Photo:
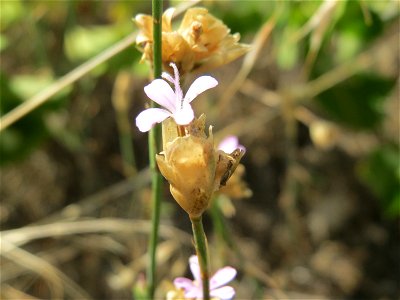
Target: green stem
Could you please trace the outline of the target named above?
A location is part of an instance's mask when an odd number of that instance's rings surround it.
[[[220,240],[225,242],[227,246],[231,249],[234,248],[234,243],[232,239],[231,235],[228,229],[223,215],[220,209],[218,202],[219,199],[217,195],[212,201],[211,207],[209,211],[211,214],[211,216],[215,230]]]
[[[154,78],[161,77],[162,69],[162,12],[163,0],[152,0],[152,4],[153,26],[153,66]]]
[[[149,243],[149,260],[147,273],[148,287],[148,295],[149,299],[154,299],[156,276],[156,255],[158,236],[160,215],[161,193],[161,187],[162,179],[161,175],[158,171],[155,157],[158,151],[158,146],[161,134],[160,125],[154,127],[150,130],[148,140],[149,138],[149,155],[150,167],[152,175],[152,228]],[[162,41],[161,37],[162,29],[161,27],[162,23],[162,0],[152,0],[153,30],[153,74],[155,79],[161,77],[162,67],[161,50],[162,52]],[[155,103],[153,101],[150,106],[155,107]]]
[[[199,263],[202,282],[203,292],[203,300],[210,300],[210,296],[209,292],[210,290],[209,283],[208,256],[208,252],[207,239],[203,227],[202,220],[201,216],[199,217],[190,217],[192,224],[193,233],[195,242],[196,253],[198,258]]]

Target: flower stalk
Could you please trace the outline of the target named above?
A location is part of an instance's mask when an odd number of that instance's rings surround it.
[[[198,95],[218,84],[217,80],[210,76],[201,76],[194,81],[185,94],[180,87],[180,79],[178,67],[172,62],[170,66],[174,72],[173,76],[168,73],[162,73],[161,78],[156,78],[144,88],[146,95],[161,107],[151,107],[141,112],[136,118],[136,124],[139,130],[143,132],[149,131],[150,165],[153,171],[153,230],[150,241],[150,259],[148,276],[149,284],[149,298],[154,299],[155,255],[159,217],[159,192],[160,184],[158,174],[153,159],[155,158],[160,171],[170,184],[170,190],[172,195],[177,202],[188,214],[193,226],[193,230],[201,273],[199,280],[203,282],[204,299],[210,299],[210,286],[208,270],[207,242],[200,217],[209,206],[212,194],[226,184],[238,165],[245,151],[243,147],[238,147],[230,153],[215,149],[211,125],[208,131],[208,137],[205,131],[205,115],[195,118],[191,103]],[[158,154],[154,152],[157,148],[157,136],[154,130],[158,128],[156,124],[162,122],[163,150]],[[170,87],[170,83],[174,86],[174,90]]]
[[[158,171],[155,157],[158,152],[158,144],[160,140],[161,133],[160,126],[155,126],[150,130],[148,138],[150,167],[152,182],[152,227],[149,242],[149,260],[147,272],[148,290],[148,299],[154,299],[156,276],[156,254],[158,237],[161,201],[161,192],[162,176]],[[162,0],[152,0],[153,30],[153,75],[155,79],[161,77],[162,69],[162,62],[161,58],[162,52],[162,41],[161,37],[162,29],[161,25],[162,11]],[[155,103],[151,101],[151,107],[156,107]]]
[[[204,300],[210,300],[210,282],[209,277],[208,248],[207,239],[204,230],[202,222],[202,216],[198,217],[190,217],[191,223],[192,223],[193,235],[194,236],[196,253],[199,261],[201,279],[202,283],[203,297]]]
[[[152,0],[152,5],[153,27],[153,68],[154,78],[158,78],[161,77],[162,69],[162,12],[163,0]]]
[[[210,212],[213,224],[214,227],[217,235],[221,241],[225,242],[228,247],[232,249],[233,248],[235,248],[234,245],[231,235],[229,231],[225,222],[223,213],[222,213],[218,203],[218,199],[219,200],[218,196],[214,196],[214,198],[211,203]]]

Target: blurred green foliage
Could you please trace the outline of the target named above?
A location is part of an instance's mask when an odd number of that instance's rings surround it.
[[[0,83],[1,87],[1,93],[0,112],[1,116],[10,111],[54,82],[56,78],[53,74],[63,75],[78,65],[88,60],[132,32],[134,27],[131,20],[134,11],[131,3],[101,3],[83,1],[65,2],[54,2],[34,1],[23,4],[19,1],[2,1],[0,10],[2,31],[0,37],[0,49],[2,58]],[[41,106],[5,130],[1,133],[0,154],[0,165],[8,164],[25,157],[49,137],[56,134],[56,138],[70,146],[77,145],[77,137],[67,129],[53,128],[54,122],[49,122],[48,118],[64,114],[63,108],[67,107],[72,92],[83,95],[91,90],[98,77],[106,73],[115,73],[125,68],[133,68],[141,55],[133,47],[122,52],[104,64],[99,66],[84,79],[85,83],[65,89]],[[147,3],[138,0],[133,6],[141,7]],[[89,11],[90,18],[86,18]]]
[[[70,1],[51,2],[47,1],[1,1],[0,17],[1,25],[0,41],[1,65],[1,95],[0,112],[2,116],[61,76],[99,53],[136,29],[130,18],[139,13],[150,13],[150,1]],[[247,43],[268,19],[275,17],[277,22],[272,34],[269,51],[279,73],[291,72],[303,65],[310,50],[313,30],[299,35],[324,1],[213,1],[204,3],[215,16],[219,17],[231,28],[231,32],[239,32]],[[330,17],[314,62],[310,71],[310,79],[314,79],[331,70],[336,66],[350,61],[378,40],[399,15],[395,1],[340,1]],[[86,86],[93,86],[101,76],[113,76],[123,69],[128,69],[139,77],[145,76],[147,66],[137,64],[141,54],[132,46],[99,67],[84,79],[86,84],[77,85],[65,91],[6,130],[1,133],[1,164],[10,163],[29,154],[34,149],[52,132],[45,121],[48,114],[57,114],[61,108],[67,108],[73,95],[89,95],[92,90]],[[327,116],[341,126],[359,130],[379,131],[381,122],[385,117],[382,108],[389,92],[393,90],[396,78],[388,78],[377,73],[362,72],[317,95],[315,102]],[[386,211],[392,215],[398,213],[399,191],[398,141],[392,141],[395,146],[388,147],[384,144],[363,160],[359,172],[361,178],[382,200]],[[173,4],[182,2],[175,0]]]
[[[46,128],[41,118],[45,110],[43,107],[33,114],[30,114],[10,128],[1,133],[0,150],[0,165],[7,163],[26,156],[30,153],[47,134]],[[20,104],[23,100],[11,87],[10,82],[3,73],[0,76],[0,87],[2,100],[0,104],[0,112],[2,116],[4,111],[5,112],[10,110]]]
[[[274,2],[264,3],[260,1],[253,1],[248,1],[228,2],[216,1],[212,8],[210,8],[210,12],[211,12],[223,20],[226,25],[230,28],[232,33],[240,33],[241,35],[252,34],[257,31],[260,27],[272,14],[274,10],[275,4]],[[215,10],[217,14],[214,13]]]
[[[395,83],[395,79],[389,79],[373,74],[360,73],[324,92],[319,95],[317,99],[319,103],[327,112],[332,118],[344,125],[357,129],[373,129],[377,127],[384,117],[382,106],[388,94],[393,88]]]
[[[400,216],[400,164],[398,147],[394,145],[387,145],[389,146],[384,146],[375,150],[367,157],[360,162],[358,169],[358,173],[363,182],[370,187],[377,197],[381,200],[381,204],[385,214],[389,217],[396,217]]]

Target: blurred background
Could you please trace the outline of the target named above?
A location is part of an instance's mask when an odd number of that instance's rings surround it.
[[[237,135],[247,151],[242,161],[250,197],[219,195],[204,220],[210,244],[212,271],[229,264],[239,270],[234,284],[238,299],[397,299],[400,293],[399,226],[400,207],[399,120],[399,1],[201,1],[199,3],[241,36],[241,42],[252,45],[252,50],[242,58],[208,73],[218,79],[220,85],[194,101],[195,112],[207,114],[207,124],[213,125],[217,142],[229,134]],[[1,200],[0,209],[1,235],[1,298],[9,299],[132,299],[132,286],[138,291],[145,284],[146,256],[151,213],[147,145],[147,135],[137,130],[133,120],[148,102],[142,88],[149,82],[151,71],[148,65],[139,63],[141,55],[133,43],[85,71],[64,88],[58,88],[67,74],[138,31],[131,18],[140,13],[151,14],[150,1],[0,1],[1,118],[17,106],[30,107],[36,95],[56,85],[54,97],[42,97],[41,105],[21,113],[17,120],[1,131]],[[158,254],[158,299],[164,299],[176,276],[190,276],[186,262],[194,250],[191,239],[191,226],[186,214],[172,199],[165,183]],[[187,1],[165,1],[165,7],[191,4]],[[195,77],[189,77],[184,85],[184,90]]]

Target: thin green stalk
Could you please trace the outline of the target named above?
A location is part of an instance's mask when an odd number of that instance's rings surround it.
[[[190,217],[192,224],[193,234],[195,242],[196,253],[198,258],[199,263],[202,282],[203,292],[203,300],[210,300],[210,296],[209,291],[210,291],[209,282],[209,274],[208,265],[209,267],[208,258],[208,252],[207,239],[204,230],[202,222],[202,216],[196,218]]]
[[[152,228],[149,243],[149,260],[147,273],[148,287],[148,295],[149,299],[154,299],[156,276],[156,255],[158,236],[160,215],[161,193],[161,188],[162,178],[160,173],[158,172],[155,158],[158,151],[161,134],[160,126],[155,126],[150,131],[148,139],[149,143],[149,153],[150,167],[152,175]],[[153,74],[155,79],[161,77],[162,67],[162,43],[161,37],[162,31],[162,0],[152,0],[153,32]],[[153,101],[150,106],[155,107],[155,103]]]
[[[137,172],[133,146],[132,141],[132,134],[128,131],[124,131],[124,124],[118,124],[118,135],[122,159],[124,175],[128,177],[134,176]],[[127,117],[124,115],[122,116],[116,116],[121,120],[116,123],[125,123],[125,122],[122,118]]]
[[[217,234],[220,240],[224,241],[229,248],[233,248],[234,246],[230,233],[225,222],[224,217],[219,207],[218,201],[219,199],[217,195],[212,201],[211,207],[209,211],[210,212],[214,227]]]
[[[152,0],[152,5],[153,27],[153,66],[154,78],[161,77],[162,69],[162,12],[163,0]]]

